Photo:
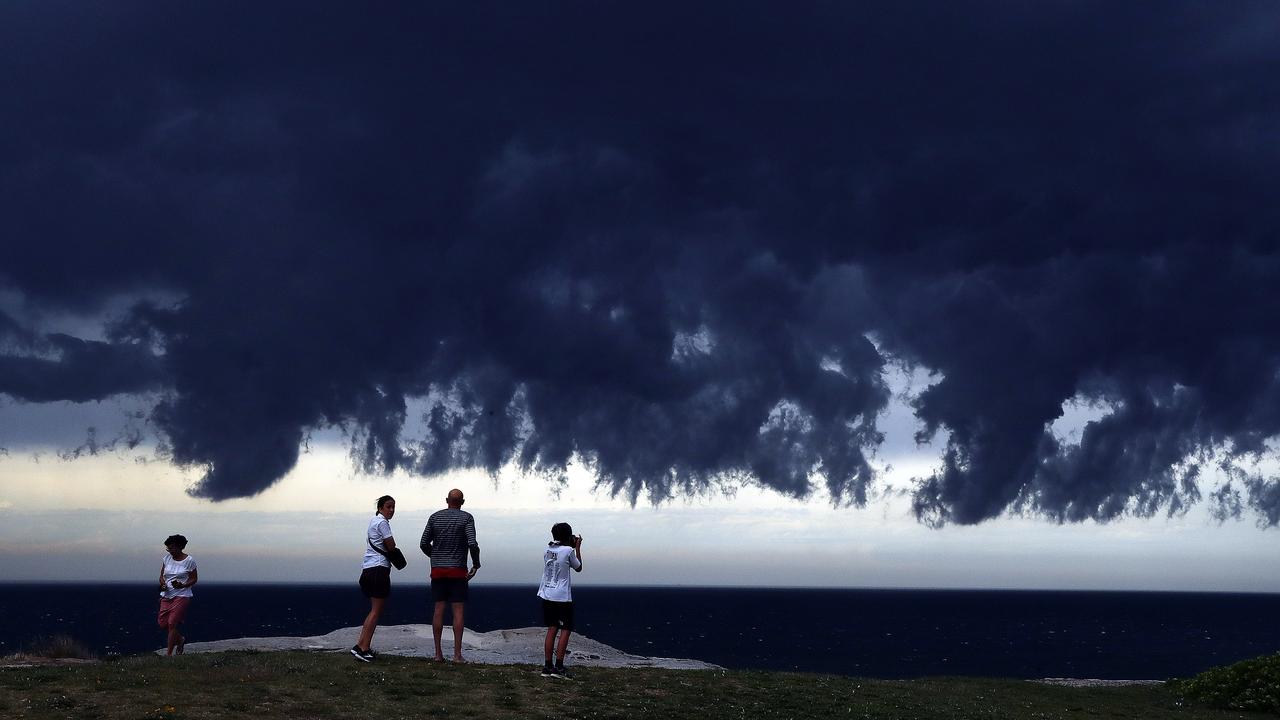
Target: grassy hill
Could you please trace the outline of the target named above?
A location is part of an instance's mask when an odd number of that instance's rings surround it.
[[[699,720],[785,718],[1160,718],[1211,719],[1258,716],[1184,705],[1167,685],[1108,688],[1067,688],[1013,680],[955,678],[885,681],[820,675],[745,671],[689,671],[577,668],[575,681],[542,678],[533,666],[440,665],[422,659],[381,657],[373,664],[357,663],[345,654],[248,652],[190,655],[170,660],[151,656],[127,657],[86,665],[0,669],[0,717],[123,720],[209,718],[275,718],[293,720],[312,718],[533,718],[576,719],[695,718]]]

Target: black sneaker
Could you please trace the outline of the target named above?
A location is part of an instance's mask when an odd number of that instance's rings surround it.
[[[573,674],[564,666],[560,665],[553,668],[550,676],[558,679],[571,680],[573,679]]]
[[[374,658],[372,651],[363,651],[355,644],[350,651],[355,658],[363,662],[372,662]]]
[[[544,665],[544,666],[541,672],[541,677],[550,677],[554,676],[555,672],[555,668],[549,663]]]

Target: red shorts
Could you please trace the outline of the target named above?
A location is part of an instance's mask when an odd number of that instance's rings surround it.
[[[184,621],[191,597],[177,597],[175,598],[161,598],[157,621],[159,626],[166,629],[172,626],[176,626]]]

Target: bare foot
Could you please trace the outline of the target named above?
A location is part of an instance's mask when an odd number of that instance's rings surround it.
[[[468,661],[463,658],[462,656],[458,655],[453,658],[453,663],[466,664]]]
[[[443,663],[445,662],[445,658],[441,655],[436,655],[433,659],[434,662],[439,663]]]

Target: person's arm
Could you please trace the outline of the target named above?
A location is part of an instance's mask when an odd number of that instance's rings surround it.
[[[396,546],[390,525],[386,519],[382,519],[376,527],[376,531],[379,537],[379,541],[382,547],[383,553],[389,553],[394,550]]]
[[[582,536],[575,536],[574,551],[577,560],[577,564],[574,568],[574,571],[581,572],[583,568],[582,555],[581,547],[582,547]]]
[[[481,567],[480,558],[480,550],[476,537],[476,533],[473,517],[469,516],[464,526],[464,530],[470,555],[472,562],[472,567],[468,573],[468,579],[474,578],[477,570]]]
[[[196,568],[193,568],[188,574],[188,580],[185,582],[174,580],[174,586],[178,588],[189,588],[195,585],[198,580],[198,572]]]
[[[162,560],[162,566],[160,575],[158,581],[160,588],[163,590],[167,589],[164,579],[165,567]]]
[[[434,535],[433,531],[433,527],[429,519],[420,540],[420,549],[426,556],[430,557],[432,553],[432,543]]]

